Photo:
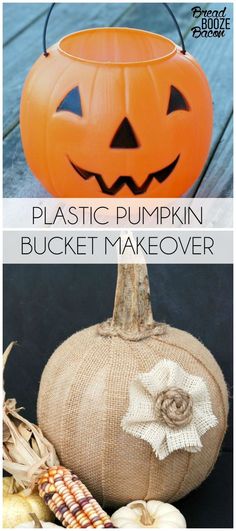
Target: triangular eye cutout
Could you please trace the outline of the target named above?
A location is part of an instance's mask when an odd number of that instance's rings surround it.
[[[130,149],[139,147],[139,145],[132,127],[128,119],[124,118],[116,132],[110,145],[111,148],[117,148]]]
[[[190,109],[188,102],[179,90],[173,86],[171,86],[170,96],[169,101],[168,107],[167,114],[171,114],[170,113],[178,110],[182,110],[189,111]]]
[[[57,112],[62,111],[68,111],[73,113],[79,116],[82,116],[82,110],[80,94],[79,89],[78,87],[75,87],[67,94],[60,104],[57,109]]]

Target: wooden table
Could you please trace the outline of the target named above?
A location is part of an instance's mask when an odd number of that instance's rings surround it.
[[[4,197],[49,197],[48,193],[44,190],[28,169],[22,150],[19,127],[19,103],[24,80],[31,67],[42,51],[42,31],[46,13],[50,4],[43,3],[27,4],[4,3]],[[214,131],[209,159],[196,185],[188,192],[187,196],[206,197],[232,197],[232,58],[233,25],[232,4],[211,4],[209,8],[221,9],[227,5],[227,16],[231,16],[231,28],[223,38],[192,38],[191,27],[197,23],[192,17],[191,8],[194,4],[170,4],[180,24],[185,38],[187,50],[197,58],[207,75],[212,90],[214,106]],[[48,43],[54,43],[66,34],[83,28],[107,26],[123,26],[140,28],[161,33],[178,43],[176,29],[161,4],[112,3],[74,4],[63,3],[54,10],[49,26]]]

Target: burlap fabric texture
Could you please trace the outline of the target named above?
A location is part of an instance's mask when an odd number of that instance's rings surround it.
[[[137,290],[144,286],[149,300],[147,277],[143,266],[123,266],[118,282],[113,320],[76,333],[59,346],[48,362],[42,376],[38,400],[38,422],[45,435],[54,445],[61,463],[75,472],[102,504],[116,507],[134,500],[147,500],[154,499],[172,502],[184,496],[202,482],[210,472],[218,456],[227,425],[228,403],[227,390],[223,375],[213,356],[198,340],[188,333],[168,326],[159,325],[153,321],[149,306],[145,311],[143,304],[145,297],[143,293],[137,295]],[[219,422],[201,437],[202,449],[196,453],[180,450],[175,451],[162,460],[158,459],[149,443],[125,432],[120,425],[129,408],[129,386],[140,373],[147,373],[161,360],[172,360],[189,374],[201,377],[205,382],[210,396],[212,411]],[[135,312],[136,330],[132,316]],[[129,274],[128,290],[126,283]]]
[[[184,371],[180,365],[173,361],[163,359],[154,366],[149,373],[142,373],[129,385],[129,392],[130,398],[128,411],[122,420],[122,427],[127,433],[147,441],[152,447],[158,459],[164,459],[174,451],[179,450],[194,452],[201,451],[202,447],[201,438],[208,430],[216,426],[218,421],[212,411],[210,396],[206,385],[203,379]]]

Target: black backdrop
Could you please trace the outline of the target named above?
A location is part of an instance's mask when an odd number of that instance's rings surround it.
[[[36,404],[39,381],[44,365],[57,345],[77,330],[104,320],[112,314],[113,302],[116,278],[116,265],[65,265],[4,265],[4,347],[12,340],[18,340],[18,345],[11,354],[5,373],[5,387],[8,397],[15,397],[19,405],[25,406],[25,414],[29,420],[35,421]],[[187,330],[198,338],[212,351],[223,371],[232,396],[232,265],[150,265],[149,270],[153,311],[156,320],[164,321],[174,326]],[[220,457],[211,475],[198,489],[176,504],[187,519],[188,527],[202,527],[207,528],[232,527],[232,410],[227,435],[226,435]]]

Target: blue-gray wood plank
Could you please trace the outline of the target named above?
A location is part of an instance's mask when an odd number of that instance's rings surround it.
[[[232,196],[233,163],[233,146],[232,142],[233,134],[233,118],[231,115],[230,119],[213,155],[203,175],[198,188],[196,188],[195,196],[198,197],[221,197],[227,198]],[[222,181],[224,183],[224,187],[220,186]]]
[[[46,14],[49,8],[50,4],[45,3],[25,4],[23,10],[21,4],[11,3],[4,6],[3,15],[3,44],[5,45],[18,36],[22,32],[31,24],[38,19],[41,18],[42,14]]]
[[[48,4],[4,4],[4,40],[6,44],[4,50],[4,197],[48,197],[47,193],[32,175],[27,167],[22,150],[19,129],[19,102],[24,79],[28,71],[41,52],[42,30],[45,14]],[[226,5],[231,21],[231,30],[227,32],[225,37],[220,39],[193,39],[190,28],[193,24],[191,8],[194,4],[176,3],[171,5],[181,25],[188,51],[196,57],[206,73],[212,90],[214,107],[214,129],[210,155],[206,166],[201,176],[186,196],[211,197],[232,197],[232,73],[233,9],[232,4],[215,4],[215,8],[220,9]],[[49,26],[48,43],[55,42],[63,35],[81,28],[111,25],[143,28],[147,30],[159,32],[178,42],[175,28],[161,4],[135,4],[111,3],[113,4],[60,4],[54,12]],[[208,4],[200,4],[204,7]]]
[[[206,73],[211,89],[212,93],[214,113],[213,136],[210,153],[207,164],[200,177],[191,190],[188,195],[191,196],[205,197],[205,186],[201,189],[201,185],[208,177],[208,192],[207,197],[233,197],[233,191],[232,159],[227,161],[228,166],[227,181],[224,180],[221,171],[221,163],[218,158],[219,154],[223,155],[223,153],[218,151],[217,147],[224,132],[226,126],[233,112],[233,29],[233,4],[221,4],[217,4],[217,9],[222,9],[226,6],[231,19],[231,30],[227,32],[224,38],[214,39],[195,39],[193,48],[191,48],[191,34],[187,40],[187,48],[189,46],[189,50],[197,59]],[[210,158],[214,163],[214,172],[209,171],[208,163]],[[233,147],[233,134],[229,139],[229,147],[232,153]]]

